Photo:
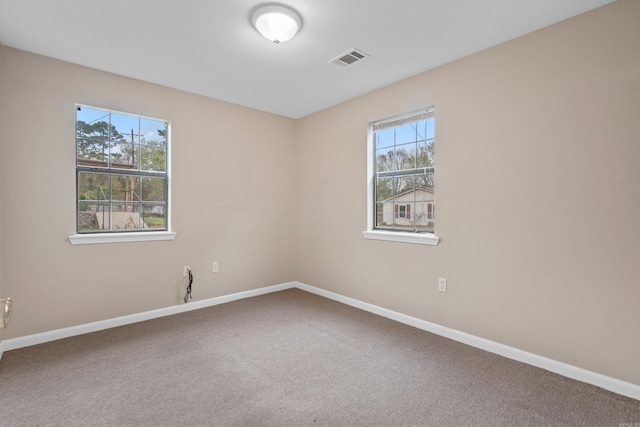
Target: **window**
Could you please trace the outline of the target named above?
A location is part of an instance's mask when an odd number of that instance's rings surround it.
[[[168,121],[76,104],[76,190],[77,234],[115,234],[169,231],[169,169],[168,165],[170,123]],[[156,240],[143,237],[141,240]]]
[[[435,235],[435,189],[434,182],[435,160],[434,150],[435,140],[435,123],[434,110],[429,108],[369,123],[368,141],[369,169],[369,228],[364,234],[367,238],[429,244],[438,244],[438,239]]]
[[[411,207],[410,203],[406,205],[395,205],[395,218],[410,218]]]

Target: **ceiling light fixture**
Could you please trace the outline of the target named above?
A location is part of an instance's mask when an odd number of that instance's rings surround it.
[[[301,16],[294,10],[282,5],[269,4],[261,7],[256,10],[253,15],[252,20],[254,27],[266,38],[277,44],[291,39],[299,30],[301,26]]]

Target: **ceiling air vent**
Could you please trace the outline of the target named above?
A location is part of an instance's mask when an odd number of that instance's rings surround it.
[[[359,50],[354,48],[348,51],[329,61],[334,63],[343,67],[349,66],[366,58],[369,56]]]

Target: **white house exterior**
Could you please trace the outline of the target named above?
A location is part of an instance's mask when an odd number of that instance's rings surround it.
[[[394,197],[382,201],[383,209],[382,221],[386,224],[378,224],[381,225],[413,226],[422,227],[432,226],[435,218],[435,208],[434,193],[432,189],[422,187],[399,194]]]

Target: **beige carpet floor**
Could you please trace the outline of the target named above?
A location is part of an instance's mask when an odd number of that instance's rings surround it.
[[[297,289],[293,289],[7,352],[0,362],[0,426],[609,426],[618,427],[640,422],[640,402],[521,363],[479,350]]]

